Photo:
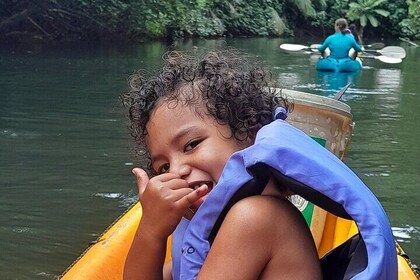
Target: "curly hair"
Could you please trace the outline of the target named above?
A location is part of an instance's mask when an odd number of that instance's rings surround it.
[[[209,51],[198,59],[184,52],[173,51],[165,54],[163,58],[164,62],[162,69],[153,77],[148,78],[140,71],[129,77],[129,91],[122,96],[124,104],[129,108],[130,128],[136,144],[147,154],[145,143],[147,132],[146,126],[153,110],[163,103],[167,103],[176,106],[180,104],[188,106],[198,115],[206,114],[212,117],[220,124],[229,126],[233,137],[238,141],[253,140],[258,130],[273,120],[273,111],[278,106],[283,106],[287,111],[289,105],[286,99],[281,96],[279,90],[274,88],[274,84],[271,80],[271,73],[260,66],[251,64],[236,51],[232,50]]]

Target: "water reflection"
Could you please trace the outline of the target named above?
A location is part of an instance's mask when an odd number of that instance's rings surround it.
[[[376,85],[375,87],[379,89],[384,89],[391,90],[394,92],[398,92],[401,90],[401,86],[404,82],[403,78],[401,74],[401,69],[378,69],[376,72]]]
[[[333,96],[337,92],[348,84],[354,85],[358,83],[358,79],[360,75],[360,72],[331,72],[317,71],[316,81],[320,86],[318,95]]]

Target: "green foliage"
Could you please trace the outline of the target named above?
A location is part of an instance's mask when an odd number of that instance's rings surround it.
[[[235,0],[237,1],[223,1],[214,1],[213,10],[215,11],[215,15],[222,21],[226,29],[227,33],[234,35],[256,35],[258,36],[281,35],[287,30],[283,20],[279,15],[279,11],[281,11],[283,2],[266,0],[266,1],[251,0],[245,1]]]
[[[327,13],[324,11],[320,11],[322,12],[318,12],[315,17],[312,21],[312,26],[318,27],[322,27],[324,26],[326,21],[328,17]]]
[[[131,19],[129,23],[129,32],[134,37],[145,35],[151,37],[175,37],[188,35],[199,36],[220,36],[225,32],[224,27],[220,20],[212,13],[210,8],[206,0],[162,1],[149,0],[147,4],[133,0],[130,4],[129,18]]]
[[[178,28],[182,33],[188,35],[204,37],[215,36],[220,36],[224,34],[225,28],[221,20],[212,12],[212,8],[210,5],[211,1],[201,0],[191,0],[186,3],[184,12],[182,24]]]
[[[127,19],[128,19],[127,26],[127,31],[130,36],[131,37],[135,38],[143,36],[147,34],[152,37],[163,37],[167,31],[167,26],[171,23],[170,17],[174,12],[171,5],[167,2],[163,1],[148,1],[151,2],[147,5],[142,1],[138,1],[132,0],[128,3],[130,8],[126,11]]]
[[[373,27],[377,27],[379,25],[379,21],[377,15],[383,16],[384,17],[388,17],[390,13],[383,9],[377,8],[388,0],[358,0],[358,2],[353,2],[349,3],[349,9],[347,13],[348,20],[359,20],[361,26],[363,27],[367,26],[368,21]]]
[[[379,26],[380,22],[377,16],[385,17],[389,16],[390,12],[384,9],[378,7],[389,1],[385,0],[358,0],[358,2],[353,2],[349,3],[349,8],[347,14],[348,20],[354,20],[359,23],[360,29],[359,33],[361,38],[363,38],[364,29],[367,25],[369,23],[375,28]]]
[[[16,36],[27,36],[40,39],[71,40],[77,39],[92,40],[113,40],[194,36],[203,37],[233,35],[268,36],[281,36],[293,34],[293,28],[302,28],[311,30],[308,34],[326,35],[333,32],[334,21],[338,18],[347,16],[350,21],[357,21],[362,28],[373,28],[381,24],[383,33],[401,36],[419,37],[419,0],[397,0],[393,1],[381,0],[350,0],[165,0],[44,0],[32,1],[0,0],[0,39]]]
[[[386,6],[387,10],[392,12],[390,15],[381,22],[382,32],[383,35],[388,34],[395,35],[393,36],[397,36],[402,33],[401,32],[401,28],[399,25],[402,20],[406,18],[407,18],[408,12],[408,6],[406,2],[406,0],[395,0],[393,1],[389,1]]]
[[[311,1],[311,3],[313,6],[315,10],[315,12],[319,11],[323,11],[328,7],[329,3],[328,2],[330,1],[326,0],[317,0],[315,1]]]
[[[402,28],[402,33],[406,35],[415,39],[420,39],[420,1],[416,0],[407,0],[408,8],[408,18],[404,19],[400,24],[401,30]]]
[[[349,3],[348,5],[349,0],[326,0],[325,5],[321,5],[322,3],[321,1],[313,3],[316,10],[316,14],[314,18],[311,19],[310,24],[311,26],[320,28],[318,34],[324,37],[334,32],[334,23],[337,18],[345,17],[345,14],[348,9]]]
[[[119,31],[120,25],[120,19],[123,15],[128,7],[127,3],[117,0],[77,0],[73,2],[66,2],[65,10],[74,13],[75,15],[74,19],[78,20],[82,30],[89,30],[89,33],[107,33],[112,34]]]
[[[392,13],[388,16],[388,20],[393,24],[399,24],[397,23],[401,21],[401,19],[406,17],[407,16],[408,8],[407,1],[405,0],[395,0],[387,4],[387,10],[392,11]]]
[[[306,18],[312,17],[310,18],[312,18],[316,16],[316,12],[312,4],[312,1],[310,0],[288,0],[289,3],[295,6],[300,13]]]

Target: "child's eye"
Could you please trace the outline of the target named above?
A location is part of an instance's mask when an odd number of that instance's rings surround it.
[[[193,140],[189,142],[185,145],[184,152],[187,152],[193,149],[197,146],[203,141],[201,140],[196,139],[198,140]]]
[[[169,167],[170,167],[169,163],[166,163],[162,165],[157,169],[157,173],[160,174],[167,173],[169,171]]]

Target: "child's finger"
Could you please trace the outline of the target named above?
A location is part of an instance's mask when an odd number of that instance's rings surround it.
[[[132,173],[136,176],[136,180],[138,189],[139,197],[142,195],[146,188],[149,178],[147,174],[143,169],[139,168],[134,168],[132,171]]]
[[[204,184],[198,188],[190,193],[183,197],[182,202],[186,207],[190,207],[191,206],[204,196],[207,194],[209,189],[207,185]]]

